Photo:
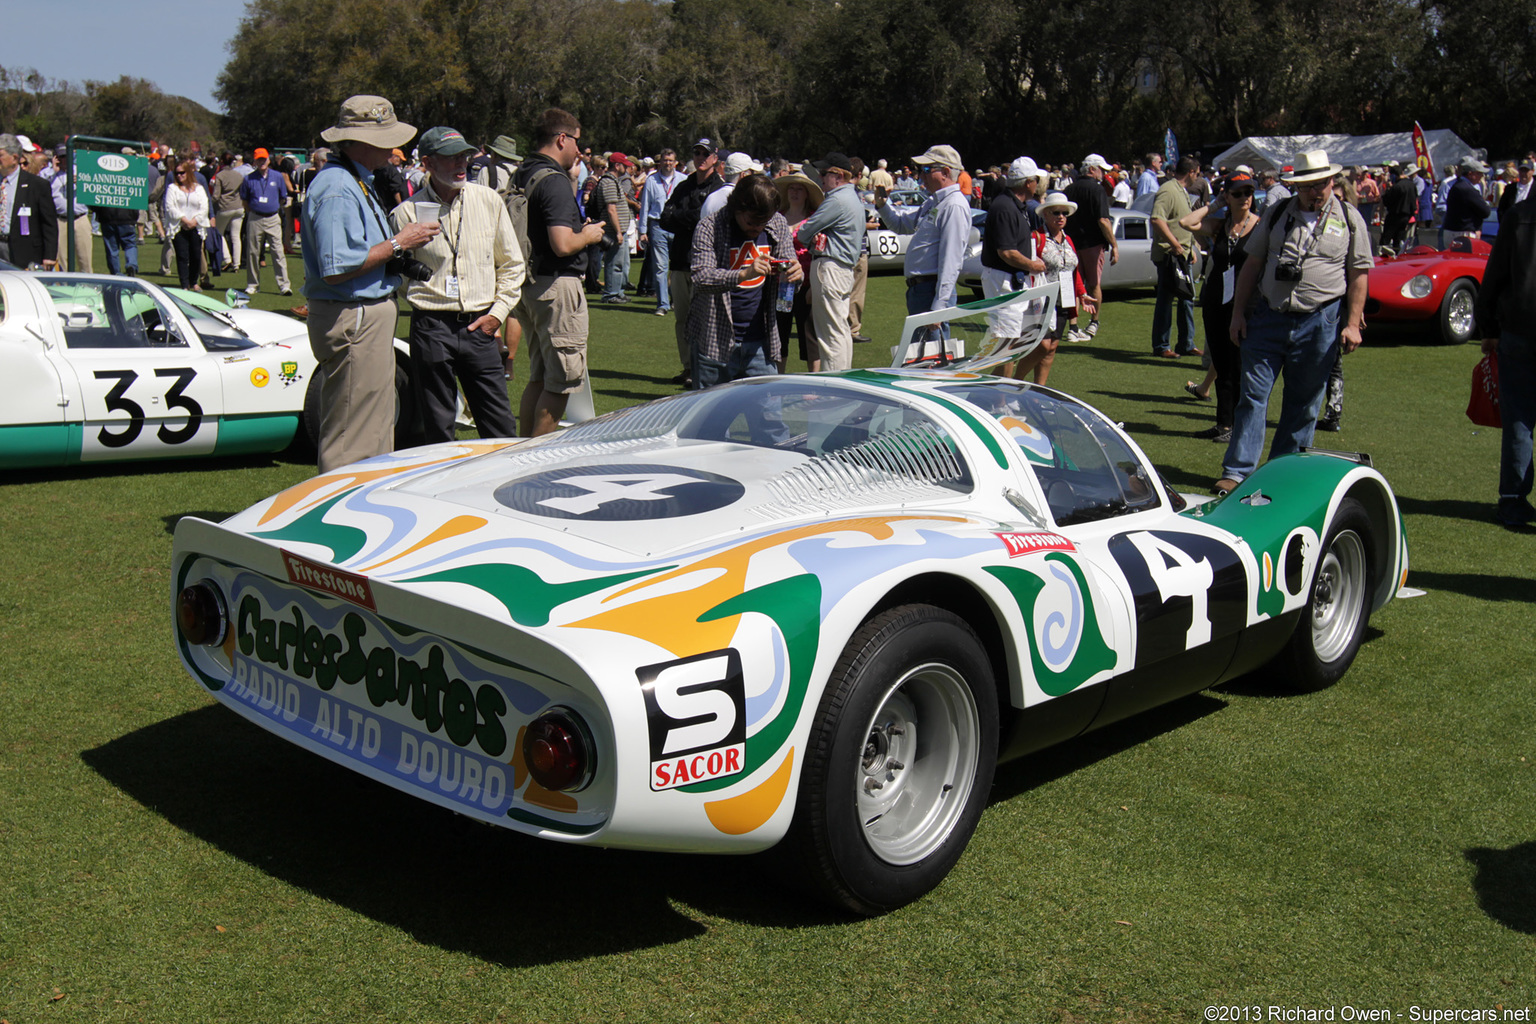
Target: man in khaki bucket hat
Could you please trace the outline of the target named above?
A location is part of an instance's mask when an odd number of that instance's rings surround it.
[[[321,473],[394,450],[396,418],[394,332],[398,310],[394,300],[408,252],[424,245],[440,231],[438,223],[411,223],[394,232],[372,183],[373,172],[386,162],[392,149],[408,145],[417,129],[398,120],[388,99],[362,94],[343,101],[335,124],[320,135],[335,146],[336,156],[317,174],[307,193],[301,220],[302,253],[306,275],[304,291],[309,306],[308,333],[322,379],[318,466]]]

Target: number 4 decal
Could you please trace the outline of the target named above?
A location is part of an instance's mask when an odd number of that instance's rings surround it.
[[[1198,648],[1242,630],[1247,620],[1247,572],[1233,547],[1218,538],[1180,530],[1132,531],[1112,537],[1108,546],[1131,591],[1137,623],[1136,666],[1145,666]]]
[[[1150,533],[1134,533],[1129,538],[1145,560],[1148,571],[1163,602],[1175,597],[1192,598],[1192,612],[1186,640],[1186,648],[1192,648],[1210,642],[1211,626],[1208,608],[1208,593],[1214,579],[1214,572],[1208,559],[1195,560],[1184,550]]]

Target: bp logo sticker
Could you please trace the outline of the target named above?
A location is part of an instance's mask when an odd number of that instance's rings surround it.
[[[297,382],[300,378],[297,361],[282,361],[280,369],[280,379],[285,387],[289,386]]]
[[[503,485],[494,492],[498,502],[517,511],[554,518],[593,521],[623,521],[673,518],[709,512],[740,500],[745,488],[737,481],[714,473],[663,465],[615,466],[611,465],[552,470],[525,477]]]

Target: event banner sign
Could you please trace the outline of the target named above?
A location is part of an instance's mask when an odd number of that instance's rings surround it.
[[[75,201],[78,207],[92,206],[140,209],[148,209],[149,175],[147,157],[109,152],[75,150]]]

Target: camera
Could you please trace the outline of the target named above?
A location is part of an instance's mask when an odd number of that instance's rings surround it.
[[[403,253],[391,258],[385,265],[386,272],[419,282],[429,281],[433,275],[432,269],[409,255]]]
[[[1302,274],[1301,264],[1299,260],[1277,262],[1274,279],[1278,282],[1296,282],[1301,280]]]

